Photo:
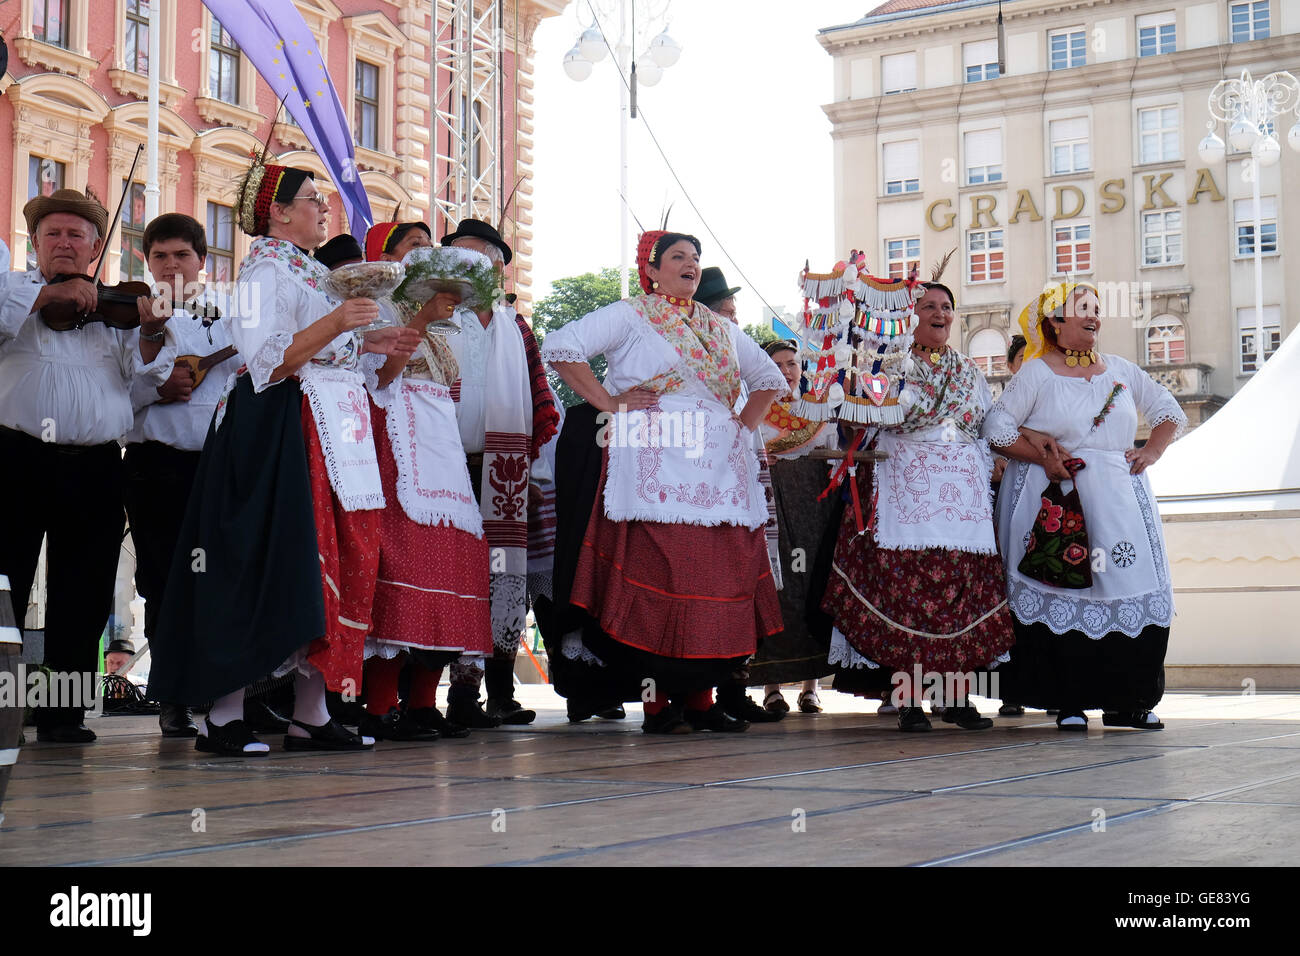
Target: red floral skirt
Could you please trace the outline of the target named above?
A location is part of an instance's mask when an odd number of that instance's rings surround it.
[[[608,636],[619,643],[662,657],[682,659],[739,659],[754,653],[759,639],[782,630],[782,616],[768,558],[764,530],[725,525],[706,527],[698,525],[611,521],[603,512],[604,478],[602,474],[572,585],[571,603],[586,610]]]
[[[409,518],[397,497],[397,468],[386,426],[385,411],[370,404],[380,475],[386,503],[380,522],[380,547],[371,636],[382,642],[433,650],[454,650],[491,654],[492,640],[489,598],[489,553],[486,541],[451,525],[424,525]]]
[[[322,673],[329,690],[339,692],[350,690],[354,693],[361,687],[365,639],[371,628],[371,613],[378,569],[381,510],[346,511],[331,488],[316,424],[308,401],[304,395],[301,413],[311,487],[325,609],[326,633],[309,645],[308,661]]]
[[[985,668],[1015,643],[1002,561],[998,556],[943,549],[893,550],[878,547],[870,530],[859,536],[853,508],[846,508],[822,607],[857,652],[888,669],[910,671],[919,663],[923,671],[966,672]],[[871,468],[862,468],[857,477],[862,502],[871,501]]]

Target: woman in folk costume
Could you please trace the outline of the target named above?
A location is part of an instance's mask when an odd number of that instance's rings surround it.
[[[984,434],[1009,458],[998,499],[998,526],[1017,641],[1011,657],[1010,696],[1019,704],[1058,709],[1057,725],[1063,731],[1087,731],[1086,709],[1102,708],[1104,726],[1158,730],[1164,726],[1152,711],[1164,693],[1163,664],[1173,612],[1172,590],[1159,513],[1145,471],[1185,427],[1188,419],[1171,393],[1129,360],[1095,351],[1101,325],[1097,290],[1087,283],[1050,283],[1019,317],[1027,341],[1024,363],[985,419]],[[1057,503],[1052,482],[1072,479],[1079,510]],[[1152,428],[1143,448],[1133,447],[1140,414]],[[1024,437],[1028,428],[1047,437]]]
[[[567,634],[562,652],[639,683],[643,678],[646,733],[688,733],[695,729],[725,730],[736,721],[712,703],[711,689],[754,652],[758,640],[782,629],[765,540],[767,504],[759,483],[751,436],[771,403],[787,386],[770,358],[736,326],[691,300],[700,281],[699,242],[694,237],[657,231],[642,235],[637,258],[643,295],[609,305],[547,335],[542,356],[607,422],[569,412],[571,424],[605,446],[603,468],[586,514],[572,516],[587,527],[570,586],[558,579],[562,562],[557,543],[557,600],[584,610],[590,619],[578,648]],[[604,383],[598,382],[587,361],[603,353],[609,362]],[[733,410],[743,380],[751,396],[738,416]],[[602,437],[590,430],[593,424],[606,424]],[[562,463],[557,463],[561,490],[566,480]]]
[[[830,658],[864,694],[894,684],[900,731],[926,731],[931,725],[920,706],[922,696],[953,695],[944,717],[964,729],[985,729],[993,725],[964,699],[969,689],[961,676],[986,668],[1005,654],[1014,640],[1005,597],[1005,581],[995,542],[990,481],[993,461],[979,430],[992,400],[988,385],[973,361],[947,345],[956,305],[950,289],[934,280],[916,305],[917,325],[901,404],[907,407],[902,424],[882,427],[876,443],[889,458],[857,472],[859,501],[871,504],[867,529],[860,528],[856,508],[846,507],[822,608],[834,617]],[[925,673],[943,674],[945,689],[925,685]]]
[[[354,750],[374,745],[329,719],[325,689],[355,695],[359,687],[378,563],[380,518],[385,503],[360,360],[363,351],[410,356],[419,337],[414,330],[388,328],[359,337],[355,332],[379,317],[376,302],[358,297],[339,304],[323,290],[328,270],[308,252],[325,239],[329,208],[310,171],[266,163],[257,158],[240,187],[237,210],[240,227],[255,239],[241,266],[231,333],[246,366],[228,385],[208,433],[173,564],[158,627],[151,686],[166,699],[190,703],[216,699],[195,744],[200,751],[236,755],[267,751],[243,722],[243,686],[271,671],[295,674],[295,707],[285,749]]]
[[[832,517],[836,511],[834,496],[819,498],[830,476],[826,462],[806,457],[815,449],[833,449],[839,446],[839,431],[833,422],[809,421],[794,414],[791,406],[798,393],[801,370],[798,341],[774,341],[763,347],[782,372],[789,387],[786,395],[774,402],[759,427],[769,461],[777,520],[782,587],[779,593],[785,630],[763,642],[749,668],[751,684],[765,686],[764,710],[782,715],[790,710],[780,691],[781,683],[801,681],[802,685],[797,704],[803,713],[820,712],[816,680],[832,671],[827,659],[829,623],[819,608],[822,588],[814,585],[813,566],[824,539],[834,544]]]
[[[514,700],[514,664],[526,625],[528,556],[528,504],[530,493],[530,465],[557,430],[559,419],[531,328],[505,295],[476,313],[464,308],[455,313],[462,331],[447,341],[458,363],[460,375],[451,388],[457,407],[457,420],[473,486],[478,496],[490,558],[489,582],[494,650],[485,667],[488,700],[485,713],[478,702],[478,686],[484,672],[463,658],[452,666],[447,718],[470,727],[531,723],[537,715]],[[513,254],[497,228],[480,220],[466,219],[443,238],[443,246],[472,249],[490,258],[502,279]]]
[[[439,293],[418,311],[385,299],[379,304],[394,322],[422,333],[415,356],[391,356],[382,368],[366,374],[380,475],[387,504],[381,517],[379,566],[371,633],[366,642],[365,707],[360,732],[383,739],[420,740],[465,736],[469,729],[446,720],[435,708],[440,668],[463,654],[481,658],[492,649],[488,595],[488,552],[480,514],[466,466],[449,385],[459,376],[456,363],[442,336],[427,331],[430,321],[450,318],[459,299],[450,293]],[[368,261],[398,261],[413,248],[432,244],[425,223],[377,223],[366,235],[366,253]],[[398,709],[400,672],[414,656],[405,708]]]

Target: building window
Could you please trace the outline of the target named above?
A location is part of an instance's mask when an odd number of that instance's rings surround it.
[[[1234,202],[1236,229],[1236,257],[1252,257],[1255,252],[1255,212],[1253,200],[1242,199]],[[1275,197],[1262,197],[1260,209],[1260,250],[1262,255],[1272,255],[1278,252],[1277,207]]]
[[[1239,2],[1230,4],[1230,25],[1232,42],[1246,42],[1270,37],[1270,13],[1268,0],[1252,0],[1252,2]]]
[[[971,231],[967,233],[968,263],[968,282],[973,283],[1002,280],[1004,276],[1004,249],[1002,228],[993,230]]]
[[[919,270],[920,262],[920,240],[918,236],[909,238],[887,239],[885,243],[887,274],[890,279],[902,279],[907,277],[914,268]]]
[[[1000,332],[994,329],[987,328],[979,331],[971,338],[968,348],[968,354],[980,370],[986,375],[1006,374],[1009,370],[1006,361],[1007,341]]]
[[[1142,213],[1143,265],[1150,266],[1180,264],[1182,260],[1182,213],[1180,209]]]
[[[209,91],[212,97],[237,106],[239,99],[239,48],[233,38],[221,25],[214,16],[211,21],[209,67]]]
[[[1086,66],[1086,32],[1081,29],[1056,31],[1049,35],[1049,69],[1054,70]]]
[[[65,187],[66,163],[32,155],[28,158],[28,177],[27,200],[43,195],[47,196],[57,190]],[[30,270],[38,267],[35,252],[29,235],[26,247],[26,268]]]
[[[207,282],[228,282],[233,279],[234,263],[234,240],[232,222],[232,208],[208,201],[207,205],[206,228],[208,251],[205,267]]]
[[[997,59],[997,40],[984,40],[963,44],[963,61],[965,69],[965,82],[969,83],[998,78],[1000,74]]]
[[[916,53],[910,52],[883,56],[881,60],[882,68],[882,88],[884,95],[911,92],[917,90],[917,76]]]
[[[357,145],[373,150],[378,150],[379,82],[379,67],[357,59],[355,73],[355,97],[354,138]]]
[[[1144,15],[1137,17],[1138,48],[1138,57],[1144,57],[1176,52],[1176,30],[1175,13],[1171,11],[1161,13]]]
[[[1052,174],[1066,174],[1090,170],[1090,158],[1089,125],[1086,117],[1068,119],[1050,121],[1049,128],[1052,159]]]
[[[885,195],[919,192],[919,140],[905,141],[883,144],[883,159]]]
[[[1179,160],[1180,156],[1179,139],[1180,130],[1179,121],[1179,107],[1169,106],[1138,110],[1138,120],[1140,144],[1140,163],[1150,163]]]
[[[1179,364],[1186,362],[1186,338],[1184,324],[1172,316],[1165,315],[1153,318],[1147,329],[1146,342],[1146,365]]]
[[[1252,373],[1257,370],[1256,336],[1257,328],[1255,308],[1238,309],[1238,322],[1241,347],[1241,373]],[[1265,306],[1263,310],[1265,346],[1265,360],[1272,356],[1280,345],[1281,338],[1280,325],[1280,306]]]
[[[145,192],[143,184],[132,183],[121,213],[121,240],[120,281],[143,281],[147,273],[147,264],[143,250],[143,233],[145,225]]]
[[[1055,273],[1059,275],[1087,274],[1091,272],[1091,222],[1066,222],[1053,224]]]
[[[964,137],[966,160],[966,183],[970,185],[999,182],[1003,180],[1001,131],[997,129],[966,132]]]
[[[124,59],[126,69],[143,74],[148,73],[149,36],[149,0],[126,0],[125,44]]]
[[[69,42],[69,10],[70,0],[32,0],[32,13],[33,35],[36,40],[67,50]]]

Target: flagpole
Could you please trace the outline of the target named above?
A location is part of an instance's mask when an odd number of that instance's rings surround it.
[[[160,48],[160,0],[151,0],[149,5],[148,66],[148,109],[147,130],[148,176],[145,189],[145,222],[152,221],[159,213],[160,196],[159,177],[159,70]]]

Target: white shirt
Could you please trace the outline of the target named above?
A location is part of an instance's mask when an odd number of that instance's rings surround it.
[[[136,420],[127,437],[128,442],[157,441],[186,451],[201,451],[215,409],[229,376],[241,366],[243,360],[237,354],[208,369],[202,382],[192,391],[190,401],[163,403],[156,385],[142,377],[137,378],[132,388],[132,400]],[[185,308],[176,309],[167,325],[173,334],[178,355],[196,355],[201,358],[216,353],[232,343],[229,327],[229,303],[209,285],[202,298],[203,304],[215,307],[220,317],[205,328],[201,309],[197,315]]]
[[[11,264],[11,256],[10,251],[6,243],[0,238],[0,273],[6,273],[10,270]]]
[[[164,345],[153,362],[146,365],[139,353],[139,330],[122,331],[97,322],[66,332],[54,331],[31,312],[45,280],[39,270],[0,273],[0,424],[58,444],[93,445],[121,439],[133,425],[131,386],[136,376],[156,388],[170,376],[176,354],[174,334],[168,328]]]
[[[495,312],[485,328],[475,312],[465,309],[457,309],[455,317],[462,330],[460,334],[448,336],[447,344],[452,350],[460,367],[460,387],[457,408],[457,419],[463,445],[467,454],[480,453],[484,450],[488,380],[487,372],[493,337],[493,323],[504,320]]]

